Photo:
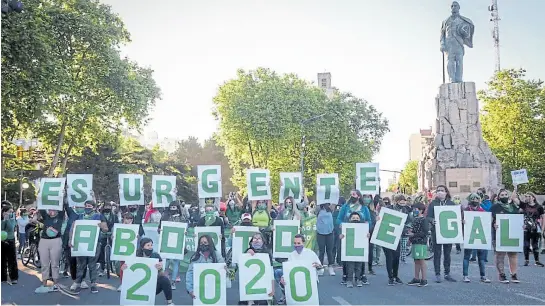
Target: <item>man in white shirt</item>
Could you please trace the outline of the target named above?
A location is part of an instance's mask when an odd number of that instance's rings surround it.
[[[295,235],[293,244],[294,250],[288,257],[287,261],[300,261],[311,262],[314,268],[318,269],[324,269],[316,253],[310,249],[304,248],[305,239],[304,235],[298,234]],[[280,286],[282,290],[283,298],[279,302],[281,305],[285,300],[284,288],[285,282],[283,276],[283,270],[279,269],[274,271],[274,276],[276,280],[279,280]],[[316,276],[318,280],[318,275],[316,270]]]
[[[19,235],[18,234],[19,246],[17,252],[17,257],[20,258],[21,256],[22,251],[26,245],[26,233],[25,228],[29,221],[28,213],[26,208],[20,208],[19,211],[19,217],[16,218],[18,231]]]

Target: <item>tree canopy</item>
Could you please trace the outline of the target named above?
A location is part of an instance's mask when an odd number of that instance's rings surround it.
[[[405,166],[401,173],[399,180],[398,187],[406,194],[413,194],[418,191],[418,177],[417,173],[418,165],[418,161],[409,161]]]
[[[110,7],[95,0],[62,0],[56,1],[26,0],[24,13],[12,14],[2,19],[2,146],[16,136],[37,135],[45,149],[52,154],[48,175],[62,173],[69,157],[82,152],[84,147],[96,148],[99,143],[114,139],[122,127],[139,128],[147,121],[149,111],[160,97],[160,92],[152,77],[152,70],[138,66],[135,62],[120,56],[119,47],[131,40],[121,19],[111,11]],[[57,169],[60,160],[61,169]]]
[[[530,183],[522,188],[538,193],[545,193],[545,88],[542,80],[529,80],[525,78],[526,71],[522,69],[517,70],[511,69],[498,72],[488,83],[488,88],[479,92],[479,98],[483,103],[481,118],[482,129],[484,138],[488,143],[493,152],[501,162],[503,169],[503,183],[508,187],[512,187],[511,170],[527,169]]]
[[[219,128],[216,138],[220,146],[224,147],[230,165],[234,172],[232,179],[233,185],[244,191],[246,187],[245,168],[265,168],[271,171],[273,194],[277,194],[279,187],[279,172],[300,172],[300,158],[301,150],[305,150],[304,169],[305,187],[309,195],[314,190],[316,173],[338,173],[343,191],[353,188],[355,180],[355,163],[370,161],[379,150],[381,141],[388,128],[388,122],[373,106],[363,99],[355,97],[351,93],[338,92],[329,100],[325,93],[319,88],[293,74],[280,75],[268,69],[259,68],[251,71],[238,70],[236,78],[225,82],[219,89],[214,99],[214,115],[219,124]],[[314,121],[301,124],[303,121],[321,115],[325,116]],[[305,148],[301,147],[303,135],[306,139]]]

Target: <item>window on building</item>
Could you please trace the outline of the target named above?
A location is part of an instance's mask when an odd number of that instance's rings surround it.
[[[449,182],[448,185],[449,188],[456,188],[458,186],[457,183],[458,182]]]
[[[327,87],[327,79],[321,79],[321,86],[325,88]]]
[[[460,192],[465,192],[470,193],[471,191],[471,186],[467,185],[460,185]]]
[[[475,188],[477,188],[481,187],[480,182],[473,182],[472,186]]]

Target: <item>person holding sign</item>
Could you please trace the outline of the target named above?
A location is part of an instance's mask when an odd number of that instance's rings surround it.
[[[361,287],[364,285],[368,285],[369,283],[365,274],[362,278],[362,270],[365,266],[365,263],[352,261],[350,262],[343,262],[343,266],[346,270],[346,277],[347,275],[346,284],[347,288],[353,288],[355,282],[357,287]],[[357,212],[352,212],[349,218],[349,223],[361,223],[361,215]],[[344,235],[340,233],[340,240],[344,239]],[[370,233],[368,233],[368,238],[370,237]]]
[[[298,209],[294,199],[292,196],[289,196],[284,199],[283,207],[278,215],[277,220],[301,220],[301,215]]]
[[[317,270],[323,269],[323,266],[315,252],[310,249],[304,248],[305,240],[304,235],[300,234],[296,234],[294,237],[293,246],[294,250],[289,256],[287,261],[304,261],[308,263],[312,263],[312,266],[316,269],[315,274],[317,280],[318,274]],[[274,271],[274,275],[275,279],[280,279],[280,284],[283,291],[284,291],[285,281],[283,275],[283,270],[279,269]],[[285,296],[279,301],[279,305],[285,303]]]
[[[164,211],[160,221],[157,230],[159,234],[161,231],[162,222],[165,221],[183,223],[187,223],[189,218],[188,214],[183,210],[181,208],[178,201],[172,201],[169,205],[168,209]],[[174,290],[176,289],[176,280],[179,276],[180,259],[166,259],[165,269],[168,269],[172,264],[171,277],[171,289]]]
[[[240,220],[240,218],[243,213],[242,207],[242,203],[237,199],[236,194],[235,192],[230,192],[229,195],[227,202],[226,216],[227,216],[230,225],[233,226],[238,224]]]
[[[444,258],[443,262],[444,272],[444,279],[450,282],[456,282],[456,280],[450,276],[450,268],[451,258],[452,244],[437,244],[436,229],[438,225],[436,220],[434,220],[435,216],[435,207],[438,206],[450,205],[454,206],[456,204],[451,199],[450,193],[448,189],[445,185],[438,185],[436,189],[436,197],[429,205],[426,213],[427,217],[434,225],[432,228],[432,240],[434,248],[434,268],[436,276],[436,282],[439,283],[442,281],[441,276],[441,253],[443,253]]]
[[[514,191],[510,199],[507,189],[500,189],[498,196],[498,200],[491,208],[493,227],[493,232],[492,237],[496,238],[496,231],[499,230],[499,224],[496,223],[497,214],[519,214],[520,212],[518,207],[513,200],[516,198],[516,191]],[[509,257],[508,258],[511,277],[511,281],[514,283],[520,283],[517,274],[518,256],[518,252],[498,252],[497,249],[495,253],[496,261],[496,267],[499,274],[499,280],[503,283],[509,283],[505,273],[505,256]],[[497,248],[497,241],[493,241],[493,245]],[[505,229],[509,231],[509,228]]]
[[[354,212],[358,212],[360,215],[361,222],[368,222],[371,229],[372,225],[372,221],[370,211],[363,201],[363,197],[360,191],[354,188],[351,192],[351,196],[347,203],[342,206],[339,212],[337,219],[337,223],[342,227],[342,223],[346,223],[349,222],[350,215]],[[343,277],[341,282],[342,286],[347,284],[347,273],[346,268],[343,264]],[[365,274],[365,268],[364,263],[360,263],[363,265],[361,279]]]
[[[89,269],[89,276],[91,285],[90,287],[92,293],[98,293],[98,289],[96,285],[96,282],[98,270],[96,265],[100,256],[100,242],[98,242],[96,246],[95,256],[88,257],[82,256],[77,257],[77,274],[75,282],[70,288],[74,294],[79,294],[82,288],[81,286],[85,274],[85,270]],[[97,226],[99,226],[102,232],[108,232],[108,227],[106,223],[101,221],[101,215],[96,210],[96,205],[94,201],[89,200],[85,202],[84,214],[79,215],[79,220],[90,220],[97,221]],[[79,238],[74,236],[76,227],[76,224],[73,224],[69,242],[74,240]],[[72,244],[68,245],[73,248]]]
[[[134,216],[130,213],[128,212],[124,214],[122,220],[122,224],[133,224],[134,218]],[[120,282],[122,282],[123,276],[123,270],[120,270],[119,279],[120,277]],[[122,267],[125,263],[126,262],[122,261],[121,260],[120,264]],[[121,285],[120,285],[117,290],[119,293],[121,290]],[[136,237],[139,238],[139,236]]]
[[[273,264],[272,251],[268,247],[265,242],[264,236],[260,233],[254,233],[249,242],[249,248],[244,252],[253,256],[253,255],[257,253],[262,254],[267,254],[269,258],[271,267]],[[268,305],[269,300],[262,300],[260,301],[252,301],[252,305]],[[272,280],[272,291],[268,295],[272,298],[274,295],[274,286],[275,288],[274,280]],[[240,302],[239,305],[240,305],[245,302]]]
[[[545,212],[543,207],[537,203],[535,194],[528,192],[525,196],[525,201],[521,202],[519,206],[520,210],[525,214],[525,223],[526,227],[524,233],[524,253],[525,261],[524,266],[528,266],[529,262],[530,246],[532,249],[536,267],[537,266],[542,267],[545,265],[539,261],[539,240],[542,233],[542,226],[545,225]]]
[[[35,293],[46,293],[59,290],[59,287],[57,283],[59,276],[59,267],[62,251],[62,226],[65,215],[64,211],[50,210],[39,210],[44,229],[41,234],[38,248],[39,256],[41,262],[42,278],[42,285],[35,290]],[[68,202],[64,202],[64,209],[68,215],[69,218],[74,217],[75,213],[72,208],[69,207]],[[47,283],[50,273],[51,268],[51,275],[54,283],[53,287],[47,287]]]
[[[413,205],[413,216],[412,227],[407,234],[412,244],[412,255],[414,260],[415,270],[415,275],[413,280],[409,281],[408,285],[423,287],[427,286],[428,282],[426,277],[427,273],[427,267],[426,263],[427,253],[427,245],[429,229],[429,221],[424,216],[424,212],[426,208],[423,203],[417,203]]]
[[[470,282],[469,278],[468,273],[469,264],[471,255],[475,252],[477,253],[478,262],[481,282],[486,283],[490,283],[490,281],[485,275],[485,259],[487,250],[483,249],[478,249],[473,250],[469,248],[464,248],[463,265],[463,282]],[[469,202],[467,207],[464,211],[479,212],[485,213],[485,211],[481,206],[480,208],[481,198],[477,194],[473,193],[468,197]],[[465,229],[465,235],[470,235],[469,231],[472,229]],[[465,227],[465,219],[462,220]],[[462,217],[464,216],[462,210]]]
[[[208,202],[205,207],[205,216],[201,218],[197,224],[197,226],[219,226],[221,230],[221,237],[219,237],[221,240],[221,244],[222,248],[221,252],[222,256],[225,256],[225,236],[224,234],[225,226],[224,222],[222,218],[216,215],[215,207],[213,203]]]
[[[191,258],[187,273],[186,274],[186,289],[189,295],[194,299],[195,299],[193,279],[194,265],[204,263],[225,263],[224,259],[219,251],[216,250],[213,240],[210,235],[204,235],[199,238],[197,250]],[[224,267],[227,269],[227,266]]]
[[[136,252],[136,257],[150,258],[154,258],[160,260],[155,266],[159,273],[157,279],[156,292],[156,296],[162,292],[164,293],[167,305],[173,305],[172,295],[172,291],[170,287],[170,282],[168,278],[164,275],[163,270],[162,258],[159,254],[153,251],[153,241],[149,238],[145,237],[140,240],[140,248]],[[124,263],[121,267],[122,271],[126,270],[128,266]]]

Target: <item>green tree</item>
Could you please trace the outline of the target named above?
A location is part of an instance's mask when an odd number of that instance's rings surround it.
[[[418,178],[417,173],[418,165],[418,161],[409,161],[405,166],[401,173],[398,185],[403,192],[407,194],[411,194],[415,193],[418,189]]]
[[[109,6],[101,4],[96,0],[31,1],[28,11],[16,17],[10,16],[9,29],[2,33],[2,45],[7,42],[8,50],[2,53],[2,68],[7,67],[8,84],[2,84],[2,98],[8,97],[7,109],[2,108],[2,121],[7,118],[6,127],[12,130],[23,130],[28,128],[42,140],[45,149],[53,153],[48,175],[54,175],[59,164],[62,172],[69,157],[80,152],[84,147],[95,148],[98,144],[113,139],[122,126],[139,128],[146,122],[148,112],[160,95],[159,91],[152,77],[152,70],[140,67],[129,59],[120,57],[119,47],[129,41],[129,34],[120,18],[112,12]],[[25,35],[28,26],[30,38],[18,39],[15,35]],[[28,89],[16,84],[20,80],[24,84],[35,82]],[[29,115],[20,114],[30,105]],[[29,20],[36,21],[39,27],[29,24]],[[14,106],[22,99],[25,103]],[[13,55],[22,51],[23,55]],[[33,93],[35,87],[39,88]],[[47,56],[40,53],[46,52]]]
[[[503,166],[503,182],[507,187],[512,187],[511,170],[527,169],[530,182],[527,186],[520,186],[537,193],[545,193],[545,140],[545,88],[541,80],[529,80],[525,78],[525,70],[517,70],[511,69],[499,71],[488,83],[488,88],[479,92],[479,98],[483,103],[481,118],[483,136]]]
[[[214,98],[214,108],[213,113],[219,122],[219,130],[215,138],[224,149],[234,173],[232,179],[233,185],[245,192],[246,187],[245,168],[265,168],[271,171],[271,183],[275,199],[279,189],[279,173],[300,171],[300,151],[305,150],[305,168],[304,175],[307,194],[313,194],[316,174],[322,172],[339,173],[342,189],[346,191],[354,186],[355,176],[355,163],[370,161],[373,155],[378,152],[382,138],[388,130],[388,123],[376,109],[366,101],[347,93],[337,92],[332,99],[328,99],[322,90],[292,74],[280,75],[268,69],[259,68],[253,71],[238,70],[236,78],[226,82],[219,88],[218,93]],[[301,125],[302,120],[325,114],[321,119]],[[306,138],[306,146],[302,149],[301,142],[303,134]]]

